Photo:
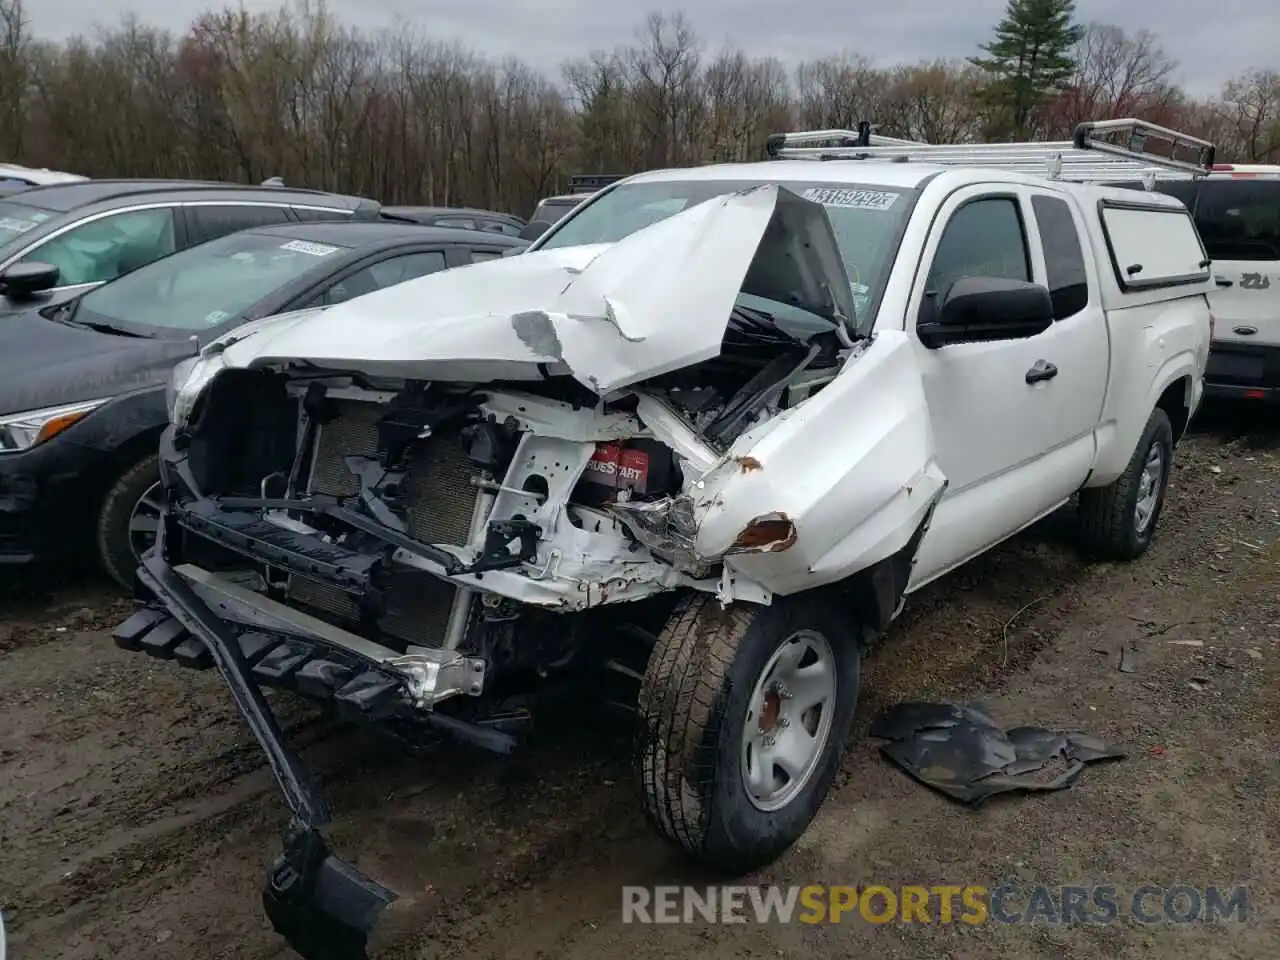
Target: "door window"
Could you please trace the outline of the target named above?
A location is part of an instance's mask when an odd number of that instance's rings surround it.
[[[471,250],[471,256],[472,262],[479,262],[487,260],[496,259],[502,257],[502,252],[495,250],[477,250]]]
[[[188,209],[191,245],[197,244],[241,230],[260,226],[290,222],[290,218],[284,207],[261,205],[220,205],[192,205]]]
[[[438,250],[412,253],[390,258],[362,268],[334,284],[310,305],[332,305],[444,269],[446,265],[444,254]]]
[[[172,207],[119,213],[98,218],[78,225],[44,242],[22,258],[22,262],[39,262],[52,264],[59,269],[58,287],[105,282],[175,251],[174,216]]]
[[[925,291],[932,292],[936,299],[944,297],[949,287],[958,280],[969,277],[983,277],[1030,281],[1031,273],[1027,248],[1017,200],[1005,197],[993,197],[970,202],[957,209],[946,226],[936,251]]]
[[[472,230],[476,229],[476,221],[470,218],[448,217],[435,219],[433,226],[442,227],[468,229]]]

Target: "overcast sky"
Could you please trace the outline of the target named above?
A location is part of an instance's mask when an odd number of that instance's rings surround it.
[[[1005,0],[903,0],[890,4],[855,4],[845,0],[688,0],[683,9],[700,36],[711,46],[730,42],[755,55],[775,54],[788,63],[849,49],[884,64],[928,58],[970,56],[1002,14]],[[555,73],[561,60],[595,48],[611,48],[631,40],[647,6],[607,0],[329,0],[330,9],[344,21],[368,30],[393,26],[399,17],[440,39],[456,39],[495,58],[513,54],[546,71]],[[1108,22],[1132,31],[1146,27],[1158,33],[1167,52],[1179,61],[1179,79],[1195,94],[1215,93],[1229,76],[1249,68],[1280,68],[1280,21],[1276,0],[1077,0],[1078,19]],[[27,9],[36,33],[51,40],[92,31],[95,23],[113,23],[119,15],[131,10],[145,21],[177,31],[203,10],[224,4],[213,0],[28,0]],[[274,0],[244,0],[251,11],[276,9]]]

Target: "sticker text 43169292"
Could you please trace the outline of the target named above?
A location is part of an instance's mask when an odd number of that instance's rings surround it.
[[[886,210],[890,208],[900,197],[899,193],[847,188],[826,187],[806,189],[801,195],[803,198],[826,206]]]

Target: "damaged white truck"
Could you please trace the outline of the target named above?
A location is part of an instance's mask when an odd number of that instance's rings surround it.
[[[836,131],[780,136],[770,161],[643,173],[603,189],[518,256],[443,272],[325,309],[271,318],[237,329],[176,371],[161,458],[166,501],[157,541],[137,572],[143,608],[115,631],[120,647],[219,671],[264,750],[292,812],[292,828],[263,896],[273,925],[303,957],[363,956],[369,930],[396,894],[329,852],[319,831],[328,813],[261,691],[282,686],[414,742],[441,734],[504,753],[517,745],[533,694],[584,680],[636,715],[638,779],[645,809],[658,832],[707,865],[741,875],[776,859],[809,825],[834,778],[857,701],[860,651],[891,624],[907,595],[1078,497],[1082,544],[1095,556],[1133,560],[1148,548],[1161,509],[1175,444],[1198,406],[1210,338],[1210,266],[1187,208],[1170,196],[1071,182],[1121,178],[1154,163],[1207,172],[1213,146],[1142,123],[1084,125],[1073,143],[1021,147],[926,147]],[[1114,142],[1138,134],[1171,147],[1166,159]]]

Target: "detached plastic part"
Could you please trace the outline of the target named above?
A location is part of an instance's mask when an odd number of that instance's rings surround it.
[[[1122,749],[1080,732],[1058,732],[1036,727],[1019,727],[1004,731],[979,707],[909,701],[886,709],[874,718],[869,734],[891,742],[880,745],[881,752],[917,780],[962,803],[976,805],[998,793],[1021,791],[1049,791],[1063,789],[1075,781],[1088,763],[1126,757]]]
[[[349,863],[332,854],[320,833],[296,822],[263,892],[263,906],[273,927],[299,955],[307,960],[366,960],[369,937],[384,909],[397,899],[393,892],[366,876]]]

